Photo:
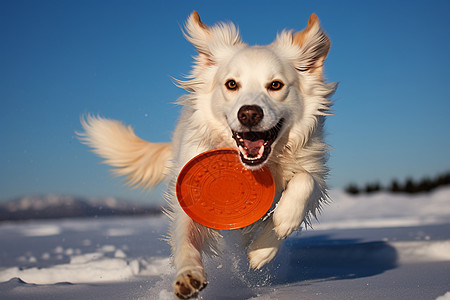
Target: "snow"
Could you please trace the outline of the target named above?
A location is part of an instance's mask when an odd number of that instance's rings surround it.
[[[321,223],[313,227],[317,229],[364,228],[397,227],[426,225],[447,222],[450,220],[450,188],[446,187],[438,190],[429,194],[425,193],[415,195],[399,194],[391,194],[383,192],[366,195],[350,196],[339,190],[334,190],[329,193],[333,201],[330,207],[325,207],[320,218]]]
[[[368,195],[350,196],[340,191],[331,191],[332,203],[324,208],[319,223],[288,238],[274,261],[260,271],[249,270],[244,251],[234,247],[232,242],[225,246],[221,257],[204,259],[209,282],[208,287],[200,294],[199,299],[398,299],[450,299],[450,188],[442,188],[430,194],[409,195],[381,193]],[[147,216],[45,220],[0,223],[0,294],[2,299],[119,299],[174,299],[171,289],[174,271],[170,264],[170,250],[163,238],[169,224],[163,215]],[[223,232],[227,241],[233,241],[236,231]]]

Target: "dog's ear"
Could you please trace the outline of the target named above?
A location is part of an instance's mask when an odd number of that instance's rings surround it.
[[[308,72],[322,79],[323,67],[324,61],[329,51],[331,43],[329,38],[321,28],[319,20],[316,14],[313,13],[310,17],[308,21],[307,27],[303,30],[294,34],[292,38],[292,42],[299,47],[301,51],[299,65],[296,66],[299,71],[304,72]]]
[[[207,67],[213,65],[216,63],[217,54],[224,48],[242,44],[238,31],[233,23],[220,23],[212,27],[209,27],[202,22],[198,13],[194,10],[187,21],[185,27],[186,31],[184,34],[187,40],[193,44],[199,54],[197,59],[200,66]]]
[[[211,35],[210,28],[202,22],[199,15],[197,11],[193,11],[187,21],[185,26],[186,30],[184,34],[187,40],[192,44],[193,44],[199,54],[199,63],[203,65],[212,65],[212,54],[209,48],[208,44],[212,39]]]

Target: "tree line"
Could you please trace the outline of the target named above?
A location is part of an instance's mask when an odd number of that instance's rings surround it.
[[[426,177],[416,181],[411,178],[407,178],[404,182],[400,182],[395,178],[388,186],[382,186],[379,182],[375,182],[369,183],[364,186],[360,187],[356,184],[352,183],[345,187],[345,191],[349,194],[355,195],[360,194],[369,194],[378,192],[382,191],[386,191],[394,193],[402,193],[413,194],[418,193],[429,192],[439,187],[443,186],[450,185],[450,172],[443,174],[439,175],[433,178]]]

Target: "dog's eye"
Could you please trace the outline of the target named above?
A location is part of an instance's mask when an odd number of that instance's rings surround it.
[[[231,79],[232,80],[228,80],[225,84],[226,88],[229,90],[236,90],[238,87],[238,83],[237,85],[236,81]]]
[[[278,81],[274,81],[270,83],[268,87],[269,90],[274,91],[280,90],[284,85],[282,82]]]

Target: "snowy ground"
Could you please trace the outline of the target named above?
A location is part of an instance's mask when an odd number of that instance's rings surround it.
[[[369,196],[350,197],[339,191],[331,192],[334,203],[325,208],[320,220],[314,227],[288,238],[275,261],[261,271],[249,271],[244,252],[226,248],[224,257],[206,260],[209,285],[201,295],[201,299],[436,299],[450,299],[450,188],[444,188],[433,193],[414,196],[393,195],[380,193]],[[167,228],[167,221],[164,216],[136,217],[77,219],[0,223],[0,299],[172,299],[171,284],[174,271],[170,266],[169,248],[162,238]],[[227,239],[232,240],[234,232],[226,232]]]

